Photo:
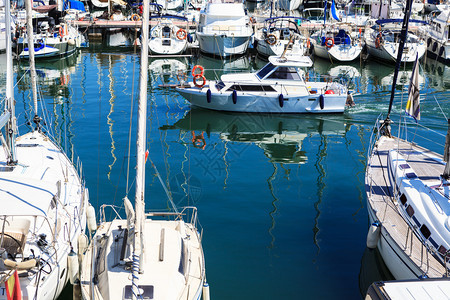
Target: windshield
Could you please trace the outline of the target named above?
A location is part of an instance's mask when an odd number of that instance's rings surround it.
[[[266,75],[270,73],[275,67],[273,64],[269,63],[268,64],[264,66],[261,70],[259,70],[256,74],[259,79],[263,79]]]

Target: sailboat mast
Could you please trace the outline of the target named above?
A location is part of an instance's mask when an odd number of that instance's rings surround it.
[[[38,128],[40,119],[37,114],[38,109],[37,104],[37,86],[36,77],[34,49],[34,36],[33,32],[32,13],[32,4],[30,0],[25,1],[27,20],[27,26],[28,48],[29,57],[30,71],[31,82],[32,88],[32,92],[34,107],[35,115],[33,120],[36,124]]]
[[[390,100],[388,112],[387,116],[383,124],[387,127],[390,123],[390,116],[393,104],[398,74],[400,68],[402,56],[404,49],[408,32],[408,27],[412,4],[412,0],[407,0],[405,7],[404,16],[402,27],[400,35],[400,40],[398,50],[396,63],[394,75],[392,84]],[[390,132],[387,133],[390,135]]]
[[[10,9],[10,1],[5,1],[5,32],[7,69],[6,76],[6,105],[5,109],[9,114],[9,121],[5,124],[6,138],[6,144],[9,149],[8,150],[9,154],[8,165],[15,165],[17,162],[15,148],[16,126],[13,83],[13,67],[11,35],[11,26],[10,22],[11,18]]]
[[[149,29],[149,2],[144,0],[143,7],[143,14],[141,36],[141,57],[140,72],[139,91],[138,114],[137,148],[137,157],[135,201],[136,220],[134,246],[135,255],[140,256],[140,265],[139,270],[141,274],[144,270],[141,268],[142,264],[142,256],[143,250],[142,246],[143,240],[143,228],[145,217],[145,153],[146,131],[147,99],[148,63],[148,51]]]
[[[450,119],[448,119],[448,129],[447,133],[445,146],[444,151],[444,156],[443,158],[446,163],[446,165],[444,169],[444,172],[442,176],[443,179],[448,180],[450,179],[450,163],[449,165],[450,157]]]

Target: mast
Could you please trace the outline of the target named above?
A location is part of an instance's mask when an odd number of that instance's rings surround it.
[[[390,122],[391,124],[390,116],[393,104],[397,79],[404,47],[406,41],[408,30],[409,21],[411,10],[412,4],[412,0],[407,0],[405,7],[404,16],[402,27],[400,35],[400,40],[399,44],[397,57],[395,69],[392,85],[388,113],[386,118],[383,123],[382,128],[384,128],[384,134],[387,136],[391,136],[389,126]]]
[[[133,279],[138,277],[138,272],[143,273],[142,263],[143,261],[143,229],[145,218],[145,200],[144,196],[145,192],[145,152],[146,130],[147,100],[148,63],[148,51],[149,29],[149,1],[144,1],[143,6],[143,14],[141,34],[141,57],[140,72],[139,91],[138,114],[137,148],[137,157],[135,201],[135,207],[136,217],[133,260],[139,257],[139,268],[133,268]],[[136,282],[133,282],[133,297],[137,297],[140,293]],[[138,264],[135,260],[133,264]]]
[[[36,125],[36,129],[39,129],[39,125],[40,119],[37,113],[38,109],[37,102],[37,93],[36,72],[35,68],[34,45],[34,36],[33,32],[32,13],[32,4],[30,0],[25,0],[26,11],[27,21],[27,35],[28,39],[27,40],[29,57],[30,71],[32,89],[32,93],[34,106],[35,115],[33,121]]]
[[[446,138],[446,142],[444,150],[444,156],[443,158],[446,163],[446,164],[442,178],[445,180],[449,180],[450,178],[450,163],[449,165],[450,157],[450,119],[448,119],[448,129]]]
[[[14,101],[13,78],[13,63],[12,56],[11,33],[11,26],[10,22],[11,18],[10,13],[10,1],[5,1],[5,29],[6,51],[7,69],[6,76],[6,99],[5,112],[4,116],[9,118],[5,125],[6,141],[4,140],[3,136],[0,131],[0,136],[3,144],[6,150],[8,158],[7,165],[17,165],[17,160],[15,148],[16,128],[15,108]],[[3,123],[1,127],[3,127]]]

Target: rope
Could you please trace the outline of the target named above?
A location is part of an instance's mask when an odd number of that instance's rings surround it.
[[[139,260],[140,260],[138,255],[137,255],[133,252],[132,258],[133,256],[132,265],[132,292],[134,296],[133,300],[134,299],[143,299],[141,293],[138,291],[140,290],[138,284],[139,277],[138,276],[140,263]]]

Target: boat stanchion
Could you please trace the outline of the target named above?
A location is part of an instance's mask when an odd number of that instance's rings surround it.
[[[377,246],[378,242],[380,238],[381,230],[381,223],[377,221],[377,222],[372,223],[368,231],[366,244],[368,248],[373,249],[375,249]]]

